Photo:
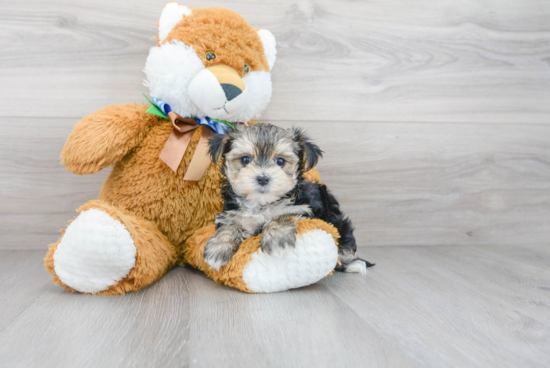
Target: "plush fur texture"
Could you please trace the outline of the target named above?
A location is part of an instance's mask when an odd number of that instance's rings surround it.
[[[189,10],[172,2],[164,10],[160,20],[159,44],[151,49],[144,70],[147,76],[146,85],[150,88],[151,96],[168,103],[175,112],[182,116],[210,117],[235,122],[244,122],[257,118],[266,107],[271,97],[272,90],[270,70],[274,65],[276,56],[275,39],[267,29],[257,31],[239,15],[235,12],[225,8],[206,8]],[[238,96],[230,98],[226,95],[219,77],[211,67],[224,65],[235,71],[235,75],[240,91]],[[207,53],[215,56],[211,59],[207,58]],[[180,21],[176,23],[174,19],[180,16]]]
[[[174,2],[171,2],[165,6],[161,14],[159,21],[159,33],[158,38],[159,42],[164,41],[172,29],[182,20],[184,16],[188,16],[192,13],[190,9],[185,6],[179,4]]]
[[[295,247],[286,251],[279,256],[271,256],[260,250],[252,254],[252,258],[244,268],[242,278],[250,290],[254,292],[277,292],[310,285],[331,274],[338,256],[338,251],[334,245],[332,236],[319,228],[302,234],[297,234]],[[266,234],[262,233],[262,241]]]
[[[304,166],[303,161],[306,155],[305,150],[292,132],[266,124],[259,124],[252,127],[237,126],[235,130],[223,136],[214,136],[210,142],[210,151],[213,160],[223,159],[222,172],[225,178],[223,191],[224,197],[224,212],[218,214],[215,221],[218,226],[217,232],[206,244],[205,259],[215,270],[227,263],[243,239],[263,232],[262,243],[262,250],[268,254],[279,253],[287,246],[294,246],[296,238],[296,216],[310,213],[309,206],[295,206],[291,199],[283,197],[295,187]],[[277,165],[278,160],[283,165]]]
[[[56,257],[56,252],[64,238],[51,245],[45,260],[46,269],[52,274],[54,282],[70,291],[95,292],[102,295],[123,293],[137,290],[159,279],[178,262],[182,265],[186,263],[184,256],[203,251],[204,243],[188,240],[195,231],[213,223],[216,213],[222,210],[223,202],[220,193],[221,176],[217,165],[212,163],[201,181],[183,181],[184,176],[201,136],[202,128],[196,128],[178,170],[174,172],[158,158],[172,130],[171,121],[146,113],[148,106],[135,104],[109,106],[85,117],[75,127],[62,150],[61,159],[67,170],[80,175],[95,173],[106,167],[114,167],[99,193],[99,198],[84,205],[78,211],[101,211],[101,219],[92,221],[94,230],[117,222],[130,234],[135,250],[135,265],[123,279],[117,280],[126,270],[114,270],[109,278],[105,275],[104,286],[113,283],[103,290],[90,284],[97,266],[85,262],[88,274],[80,274],[66,262],[68,254],[80,262],[97,250],[82,243],[66,252],[63,245]],[[156,97],[174,97],[182,107],[193,104],[187,91],[195,73],[207,69],[213,65],[229,65],[246,84],[248,99],[247,109],[234,116],[238,121],[249,121],[243,117],[258,115],[268,102],[271,91],[269,69],[275,58],[274,41],[267,32],[259,33],[234,12],[222,9],[188,9],[174,3],[169,3],[159,22],[159,44],[152,49],[145,69],[151,84],[151,94]],[[128,252],[131,247],[126,237],[124,243],[114,242],[106,248],[106,252],[116,252],[116,244],[122,244],[120,251]],[[215,49],[217,57],[213,63],[203,58],[206,49]],[[63,275],[56,274],[56,258],[63,259],[64,265],[60,265]],[[314,171],[306,174],[311,181],[320,181],[318,172]],[[84,232],[67,239],[68,247],[83,236]],[[252,71],[244,77],[243,64],[246,60]],[[262,39],[270,40],[267,50],[263,50]],[[113,267],[108,259],[104,259],[105,267]],[[204,112],[193,110],[198,115]],[[230,286],[238,285],[229,281]],[[63,279],[75,287],[69,286]]]
[[[84,292],[95,293],[106,289],[126,277],[135,266],[136,250],[132,236],[123,224],[99,209],[91,209],[82,212],[67,228],[65,233],[54,254],[54,260],[55,272],[63,283],[73,288]]]
[[[174,265],[176,256],[181,264],[185,264],[183,257],[185,242],[195,231],[213,222],[216,213],[222,210],[223,202],[219,190],[221,178],[217,165],[212,163],[203,180],[196,182],[182,180],[200,136],[200,127],[194,134],[180,166],[175,174],[157,158],[172,129],[168,121],[146,113],[146,106],[134,104],[110,106],[86,117],[75,126],[62,152],[62,159],[67,169],[77,174],[86,174],[96,172],[107,166],[114,165],[113,169],[100,191],[99,201],[93,201],[79,209],[99,208],[110,214],[122,211],[140,221],[150,224],[147,228],[164,236],[168,241],[166,245],[174,257],[151,257],[147,254],[141,254],[141,248],[137,247],[137,254],[151,269],[137,270],[134,274],[142,275],[143,279],[126,279],[97,294],[115,294],[136,290],[158,279]],[[76,291],[64,284],[55,273],[52,257],[60,241],[51,245],[46,261],[46,268],[53,275],[55,283],[64,286],[71,291]],[[315,169],[308,174],[311,180],[319,180],[319,174]]]
[[[77,174],[86,174],[95,172],[114,164],[113,170],[103,185],[99,195],[100,200],[131,212],[142,218],[154,222],[176,248],[179,255],[184,242],[195,230],[212,222],[216,213],[223,207],[218,191],[220,175],[215,164],[211,165],[203,179],[197,182],[184,181],[183,178],[199,140],[202,128],[200,126],[194,133],[188,148],[176,173],[158,159],[161,151],[172,129],[170,122],[150,114],[146,114],[146,106],[128,104],[107,107],[85,118],[76,125],[62,152],[62,161],[68,170]]]
[[[175,249],[165,235],[160,232],[155,223],[136,217],[134,214],[98,200],[90,202],[79,208],[78,213],[94,209],[103,212],[122,224],[132,237],[136,250],[135,265],[126,277],[105,289],[96,293],[102,295],[124,294],[126,292],[137,290],[152,283],[160,278],[171,268],[175,265],[176,259]],[[63,283],[55,271],[55,255],[59,245],[63,238],[63,234],[58,241],[51,245],[45,260],[46,270],[52,274],[54,283],[64,287],[68,291],[78,291]],[[61,232],[65,234],[65,229]]]
[[[275,63],[277,51],[276,48],[276,42],[275,38],[272,33],[264,29],[258,30],[258,32],[263,44],[265,55],[267,59],[270,70],[273,69]]]
[[[283,129],[270,124],[259,124],[251,127],[239,127],[225,135],[216,135],[210,141],[210,152],[213,160],[222,160],[224,211],[218,214],[215,221],[218,227],[215,235],[207,242],[204,256],[207,263],[217,270],[227,263],[242,241],[247,238],[262,232],[262,250],[269,254],[282,252],[296,243],[296,221],[302,216],[321,219],[334,225],[340,233],[341,237],[339,249],[340,261],[335,270],[351,272],[358,269],[356,265],[348,270],[348,266],[357,260],[356,252],[357,248],[351,221],[341,210],[335,197],[330,193],[325,185],[303,181],[304,171],[313,168],[323,153],[300,128]],[[375,265],[366,261],[362,261],[365,268]]]
[[[262,254],[261,247],[261,234],[245,239],[227,265],[217,270],[213,269],[204,259],[204,247],[208,239],[216,233],[216,225],[212,224],[199,230],[188,240],[184,258],[187,263],[203,272],[209,277],[217,282],[245,292],[269,292],[282,290],[251,290],[243,279],[243,272],[256,255]],[[291,268],[277,267],[271,270],[265,266],[261,267],[262,263],[266,258],[259,257],[258,262],[260,267],[252,266],[259,271],[253,276],[264,283],[277,282],[281,279],[291,278],[302,273],[307,274],[309,269],[307,265],[311,263],[311,257],[306,253],[291,251],[286,256],[290,259],[294,258],[294,262]],[[321,220],[313,219],[303,219],[297,223],[297,239],[316,231],[322,231],[331,236],[335,249],[338,244],[339,233],[333,226]],[[329,276],[337,257],[337,251],[330,252],[326,257],[331,260],[331,265],[326,273],[315,280],[310,280],[310,284],[325,276]],[[306,286],[303,284],[295,287]],[[327,247],[332,244],[325,244]],[[331,253],[334,257],[330,258]],[[310,278],[306,275],[305,279]]]
[[[269,71],[269,65],[266,57],[261,39],[258,35],[257,30],[253,27],[241,16],[233,10],[215,7],[208,8],[193,8],[191,16],[183,17],[160,44],[165,44],[177,40],[193,47],[201,58],[208,51],[213,50],[218,57],[211,64],[222,64],[227,65],[238,71],[243,71],[244,77],[243,64],[248,64],[252,70],[260,70]]]
[[[145,105],[126,104],[124,105],[111,105],[85,117],[76,125],[69,136],[61,154],[61,161],[68,171],[81,175],[95,173],[106,167],[111,166],[126,155],[140,143],[153,127],[164,123],[155,116],[145,113],[146,109]]]

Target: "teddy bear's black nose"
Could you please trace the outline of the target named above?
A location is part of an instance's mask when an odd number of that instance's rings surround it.
[[[257,177],[257,182],[262,186],[264,186],[268,184],[269,182],[269,177],[264,175]]]
[[[242,93],[242,90],[234,85],[230,84],[222,83],[221,86],[225,94],[228,101],[230,101],[238,96]]]

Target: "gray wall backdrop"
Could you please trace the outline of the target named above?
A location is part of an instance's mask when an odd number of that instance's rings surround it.
[[[194,1],[188,5],[197,7],[219,5],[239,11],[253,26],[270,29],[278,40],[278,58],[273,72],[274,90],[272,101],[261,120],[286,126],[298,125],[307,129],[327,154],[319,166],[323,179],[341,200],[343,208],[356,223],[359,245],[523,245],[550,242],[550,2],[543,0],[506,1],[500,0],[447,0],[305,1],[294,0]],[[58,230],[74,217],[76,208],[96,196],[109,170],[81,178],[65,171],[58,159],[66,137],[81,117],[109,104],[143,101],[142,70],[149,48],[155,44],[156,25],[165,0],[83,1],[53,0],[1,1],[0,21],[0,249],[43,249],[60,236]]]

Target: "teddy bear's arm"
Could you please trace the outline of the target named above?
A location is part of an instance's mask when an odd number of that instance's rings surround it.
[[[304,175],[303,176],[305,180],[310,182],[319,183],[321,182],[321,178],[319,173],[316,168],[314,168],[304,173]]]
[[[141,142],[149,130],[149,128],[159,121],[155,116],[146,113],[147,107],[137,104],[125,104],[123,105],[112,105],[99,110],[85,117],[77,123],[67,140],[61,154],[61,161],[68,171],[81,175],[94,173],[108,166],[112,165],[126,155]]]

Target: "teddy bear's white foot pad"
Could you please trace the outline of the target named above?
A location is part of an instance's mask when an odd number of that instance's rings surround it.
[[[63,283],[80,292],[95,293],[106,289],[128,275],[135,264],[136,249],[131,235],[122,223],[112,218],[109,214],[97,209],[91,209],[82,212],[68,227],[53,256],[55,272]]]
[[[337,247],[331,235],[321,229],[317,229],[298,236],[295,248],[288,249],[281,256],[269,255],[260,250],[252,255],[252,259],[244,268],[242,276],[243,280],[251,291],[261,293],[277,292],[305,286],[315,283],[328,275],[335,267],[338,257]]]

